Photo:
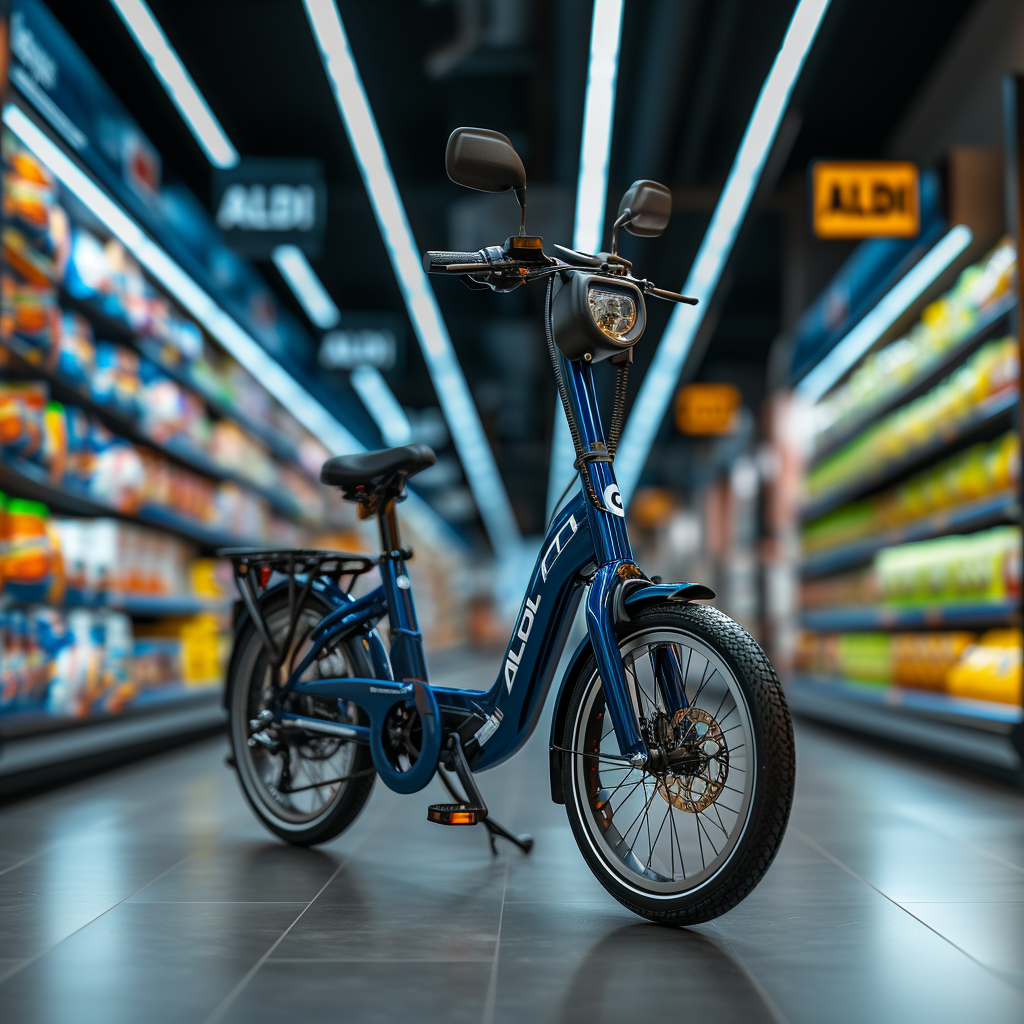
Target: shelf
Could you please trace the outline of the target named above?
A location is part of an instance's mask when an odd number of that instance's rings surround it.
[[[807,523],[851,501],[868,495],[902,479],[942,457],[976,442],[992,436],[1010,427],[1013,412],[1019,401],[1019,392],[1016,385],[989,397],[975,407],[972,415],[961,422],[947,425],[937,431],[929,442],[901,457],[882,464],[878,469],[846,483],[807,502],[801,510],[801,520]]]
[[[63,605],[68,608],[110,609],[140,618],[167,616],[188,616],[209,612],[226,612],[230,606],[230,601],[202,599],[189,596],[163,596],[128,594],[86,594],[82,592],[68,591]]]
[[[972,333],[939,357],[937,362],[923,369],[912,381],[874,406],[867,409],[854,421],[840,430],[829,431],[820,436],[825,440],[821,445],[817,445],[808,466],[809,470],[854,439],[865,427],[925,393],[948,376],[957,366],[986,342],[1010,330],[1009,315],[1018,303],[1015,295],[1006,295],[981,316]]]
[[[904,629],[953,628],[990,628],[1020,624],[1020,600],[1014,599],[995,602],[954,604],[910,607],[873,606],[810,610],[802,611],[800,617],[802,628],[823,632],[851,632]]]
[[[301,511],[298,505],[283,493],[264,487],[219,466],[202,452],[193,448],[186,443],[160,443],[141,430],[136,421],[99,402],[84,388],[69,381],[62,376],[34,363],[30,355],[37,350],[16,336],[0,341],[19,361],[23,372],[47,383],[54,398],[68,404],[76,405],[97,418],[115,433],[135,443],[149,447],[185,467],[217,480],[229,481],[249,490],[268,501],[275,510],[302,524]]]
[[[32,724],[26,719],[19,724],[9,720],[21,715],[0,716],[0,733],[4,737],[0,752],[0,796],[8,796],[28,788],[79,777],[81,773],[150,754],[222,730],[226,721],[221,688],[198,690],[180,687],[160,701],[128,710],[123,715],[81,720],[56,719],[51,716],[44,722],[38,714]]]
[[[100,336],[105,335],[129,344],[157,365],[161,371],[198,395],[217,416],[232,420],[262,443],[279,459],[301,466],[295,444],[251,419],[228,403],[211,394],[185,369],[169,365],[159,356],[162,345],[158,340],[137,335],[128,323],[97,308],[94,301],[73,296],[63,286],[59,286],[61,303],[85,316]]]
[[[803,559],[800,571],[805,578],[818,577],[869,561],[876,552],[893,545],[971,531],[985,527],[1009,523],[1019,523],[1021,518],[1020,502],[1015,494],[1007,493],[988,497],[943,510],[925,518],[888,531],[871,535],[849,543],[814,552]]]
[[[121,511],[96,500],[86,493],[77,489],[54,486],[40,467],[20,460],[9,459],[0,463],[0,490],[5,492],[45,503],[53,511],[77,516],[100,517],[113,517],[147,526],[155,526],[174,533],[207,549],[242,545],[254,542],[205,527],[173,511],[151,506],[143,506],[134,514]]]
[[[1014,706],[954,697],[940,693],[861,683],[852,680],[810,675],[796,675],[785,687],[787,700],[794,713],[939,753],[946,757],[987,767],[1019,783],[1024,782],[1024,709]]]

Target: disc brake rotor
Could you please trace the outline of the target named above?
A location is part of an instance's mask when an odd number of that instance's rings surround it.
[[[699,813],[715,802],[723,790],[728,774],[728,750],[722,729],[712,715],[703,709],[692,707],[676,711],[672,724],[679,728],[682,741],[700,757],[701,767],[694,772],[677,774],[668,770],[656,790],[666,802],[687,813]]]

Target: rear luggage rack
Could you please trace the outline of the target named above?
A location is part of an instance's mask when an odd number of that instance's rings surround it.
[[[350,577],[343,591],[349,594],[357,577],[376,567],[380,559],[366,554],[315,549],[246,548],[220,548],[215,554],[231,561],[237,590],[271,658],[275,677],[280,671],[285,654],[291,646],[300,612],[315,581],[328,579],[340,588],[342,577]],[[285,643],[280,649],[271,637],[259,605],[261,591],[266,591],[274,572],[287,576],[290,620]],[[305,577],[300,589],[297,593],[297,577]]]

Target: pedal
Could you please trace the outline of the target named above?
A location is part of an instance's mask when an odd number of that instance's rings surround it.
[[[464,803],[456,803],[452,804],[429,805],[427,817],[429,821],[450,826],[470,826],[475,825],[485,820],[487,813],[485,808]]]

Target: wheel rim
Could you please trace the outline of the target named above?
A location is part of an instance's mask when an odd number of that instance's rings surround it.
[[[631,638],[619,648],[638,714],[647,720],[648,742],[672,751],[670,767],[662,758],[658,772],[624,766],[604,703],[602,682],[596,671],[590,679],[573,726],[573,798],[591,848],[621,883],[649,898],[671,898],[694,892],[709,884],[729,861],[747,825],[756,778],[750,710],[734,673],[710,646],[685,631],[653,630]],[[676,657],[690,708],[669,708],[655,681],[655,658]]]
[[[356,744],[336,738],[316,736],[297,730],[278,730],[282,749],[275,753],[261,746],[249,747],[250,720],[273,705],[274,687],[271,667],[261,642],[255,641],[240,678],[249,682],[237,689],[233,718],[236,758],[243,783],[258,807],[282,829],[297,830],[313,827],[327,817],[343,798],[350,781],[334,782],[352,774],[356,759]],[[301,678],[308,679],[357,675],[348,653],[341,646],[313,664]],[[290,711],[353,723],[359,718],[355,707],[350,704],[343,714],[331,701],[317,701],[314,709],[311,698],[294,698]],[[284,663],[296,666],[309,648],[308,636],[323,616],[308,608],[300,614],[292,644]],[[268,614],[266,623],[271,636],[279,645],[287,639],[289,620],[287,608]]]

